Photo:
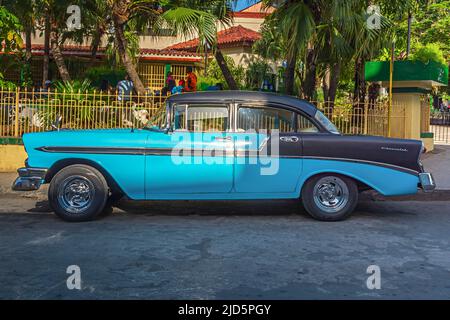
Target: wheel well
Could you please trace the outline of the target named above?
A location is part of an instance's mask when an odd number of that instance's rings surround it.
[[[124,194],[123,190],[120,187],[114,179],[102,166],[97,163],[93,161],[84,159],[71,158],[67,159],[60,160],[53,164],[51,168],[48,171],[45,178],[45,183],[50,183],[54,176],[62,169],[71,165],[87,165],[92,167],[96,169],[103,175],[106,180],[109,187],[112,193],[117,193]]]
[[[373,188],[365,183],[355,178],[344,174],[333,172],[321,172],[308,177],[303,184],[304,185],[309,180],[317,176],[327,174],[331,174],[339,176],[342,176],[352,180],[357,184],[358,191],[360,192],[370,190],[374,189]]]

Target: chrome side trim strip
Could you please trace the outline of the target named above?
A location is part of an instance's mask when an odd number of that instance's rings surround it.
[[[205,152],[208,152],[207,156],[216,156],[217,151],[219,153],[217,156],[232,156],[233,154],[232,150],[227,148],[221,149],[181,149],[178,151],[171,148],[137,148],[103,147],[40,147],[35,150],[54,153],[69,153],[92,154],[130,155],[146,155],[165,156],[172,155],[175,151],[175,154],[184,155],[184,152],[187,152],[186,156],[203,156]],[[340,161],[369,164],[384,167],[418,176],[419,172],[415,170],[391,164],[367,160],[346,158],[315,156],[279,155],[280,158],[297,159],[312,159],[319,160]],[[237,150],[236,156],[241,157],[258,157],[259,154],[251,150],[244,152],[241,150]],[[267,142],[266,140],[262,147],[264,147]]]

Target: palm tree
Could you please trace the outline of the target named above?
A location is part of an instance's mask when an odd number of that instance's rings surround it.
[[[325,6],[321,22],[316,28],[316,43],[319,53],[318,60],[319,66],[322,72],[322,87],[324,96],[325,106],[329,111],[333,110],[342,66],[350,61],[353,56],[353,49],[348,41],[358,29],[357,25],[360,18],[360,12],[356,9],[359,5],[359,1],[351,1],[343,2],[334,0],[324,4]]]
[[[286,50],[285,55],[287,64],[285,74],[285,89],[287,94],[294,94],[294,83],[295,71],[298,57],[300,52],[306,50],[307,58],[307,74],[305,78],[303,91],[309,87],[313,86],[315,82],[311,78],[312,73],[315,79],[315,66],[317,55],[315,48],[310,41],[315,29],[316,24],[320,17],[320,11],[317,10],[321,0],[306,1],[300,0],[286,0],[280,4],[278,0],[264,0],[264,6],[268,7],[273,6],[277,8],[269,19],[273,19],[278,26],[279,36],[283,38],[286,45]],[[305,97],[313,94],[303,92]]]
[[[65,13],[67,9],[67,2],[63,0],[39,0],[35,1],[36,5],[36,13],[37,17],[44,21],[45,43],[45,48],[44,65],[43,69],[44,73],[44,81],[48,76],[48,58],[46,54],[49,50],[50,51],[57,66],[60,76],[63,81],[70,81],[71,79],[70,75],[66,66],[62,51],[62,47],[65,41],[71,36],[66,27],[66,18],[65,14],[61,14],[61,12]],[[79,4],[80,0],[74,2],[74,4]]]
[[[145,88],[135,68],[134,59],[127,50],[128,44],[126,33],[127,26],[139,19],[145,19],[146,23],[152,25],[154,21],[158,18],[160,11],[159,1],[147,0],[106,0],[111,10],[113,24],[117,49],[121,61],[124,67],[134,84],[136,91],[141,94],[145,93]]]
[[[164,7],[165,11],[161,16],[160,22],[156,26],[157,28],[166,23],[175,30],[176,34],[180,34],[187,38],[198,36],[199,40],[199,50],[203,50],[204,46],[209,46],[212,50],[230,90],[238,90],[238,86],[232,74],[220,49],[217,45],[217,26],[218,24],[224,27],[230,26],[232,22],[232,7],[233,1],[227,0],[207,0],[203,1],[197,0],[177,0],[170,3]]]
[[[85,37],[88,37],[91,41],[91,62],[94,63],[96,62],[98,50],[102,43],[103,38],[106,36],[111,29],[112,24],[110,8],[109,9],[108,3],[102,0],[93,0],[91,1],[87,1],[85,9],[86,20],[87,20],[86,26],[83,26]]]

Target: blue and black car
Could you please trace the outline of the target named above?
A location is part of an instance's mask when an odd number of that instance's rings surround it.
[[[431,191],[436,187],[430,173],[425,172],[419,158],[424,149],[421,141],[368,136],[342,135],[323,113],[310,103],[293,97],[257,92],[218,91],[193,93],[171,96],[164,107],[157,111],[145,128],[137,129],[82,130],[58,130],[41,133],[24,134],[23,140],[28,156],[25,167],[18,170],[19,176],[13,186],[13,190],[35,190],[45,183],[49,183],[49,203],[59,217],[68,221],[85,221],[94,219],[102,212],[109,209],[113,202],[123,196],[133,200],[189,200],[300,199],[311,216],[319,220],[332,221],[346,219],[356,207],[359,191],[372,189],[386,196],[414,194],[421,188],[425,191]]]

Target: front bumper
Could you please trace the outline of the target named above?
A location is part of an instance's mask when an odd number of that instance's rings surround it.
[[[420,186],[423,191],[426,192],[432,192],[436,187],[435,181],[431,173],[421,172],[423,173],[419,173]]]
[[[13,182],[12,190],[17,191],[31,191],[38,190],[45,181],[45,177],[47,173],[47,169],[39,168],[30,168],[21,168],[17,170],[19,175],[19,177]]]

